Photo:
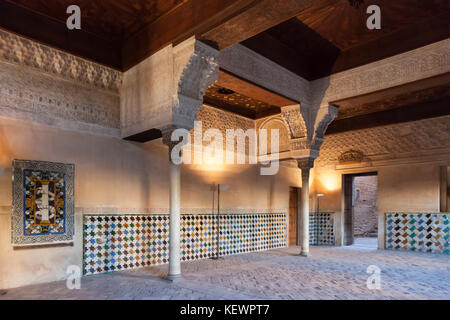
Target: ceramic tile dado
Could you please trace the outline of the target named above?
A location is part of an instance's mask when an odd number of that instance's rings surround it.
[[[130,269],[146,266],[163,264],[168,262],[169,250],[169,216],[164,214],[136,214],[126,215],[88,214],[83,216],[83,273],[87,275]],[[286,247],[286,214],[261,214],[224,214],[219,216],[215,215],[202,214],[194,215],[190,214],[182,215],[181,220],[181,251],[182,261],[188,261],[209,258],[217,255],[218,249],[221,256]]]
[[[415,251],[426,252],[450,254],[450,214],[446,213],[386,213],[386,249]]]

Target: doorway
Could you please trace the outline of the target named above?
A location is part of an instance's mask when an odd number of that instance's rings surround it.
[[[360,245],[377,247],[378,229],[378,211],[377,207],[378,185],[377,172],[368,172],[370,173],[350,174],[344,175],[343,179],[344,201],[344,245],[351,245],[355,244]]]
[[[298,214],[299,188],[294,187],[290,187],[289,194],[289,226],[288,230],[289,234],[288,242],[288,246],[294,245],[298,245]]]

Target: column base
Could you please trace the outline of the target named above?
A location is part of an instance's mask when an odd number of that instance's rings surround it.
[[[310,253],[309,252],[301,251],[300,256],[307,257],[311,256],[310,255]]]
[[[178,282],[182,280],[183,280],[183,278],[181,274],[171,275],[170,274],[164,279],[170,282]]]

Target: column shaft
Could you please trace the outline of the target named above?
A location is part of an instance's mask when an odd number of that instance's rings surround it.
[[[168,279],[171,280],[181,277],[181,273],[180,240],[180,165],[173,164],[170,160],[170,206],[169,239],[169,270]]]
[[[302,206],[301,221],[301,256],[309,256],[309,228],[310,230],[309,221],[309,184],[310,168],[301,168],[302,174],[302,187],[301,208]]]

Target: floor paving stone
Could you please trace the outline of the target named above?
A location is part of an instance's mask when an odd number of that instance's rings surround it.
[[[1,299],[158,299],[185,299],[189,300],[228,299],[248,300],[267,299],[365,299],[450,299],[450,255],[377,250],[373,241],[360,242],[350,247],[311,247],[311,256],[307,258],[299,256],[299,247],[293,247],[268,251],[224,257],[218,260],[202,260],[182,263],[183,280],[175,283],[171,283],[163,279],[168,270],[166,265],[107,274],[83,277],[80,290],[67,290],[65,281],[23,287],[9,290]],[[369,276],[366,268],[371,265],[375,265],[381,269],[381,290],[368,290],[366,283]]]

